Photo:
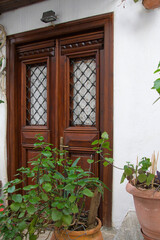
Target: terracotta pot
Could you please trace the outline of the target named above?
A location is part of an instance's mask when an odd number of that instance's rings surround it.
[[[155,192],[155,190],[148,190],[142,189],[140,190],[135,187],[129,183],[128,183],[126,187],[127,192],[128,192],[133,195],[136,212],[139,222],[142,228],[142,231],[144,235],[145,239],[158,240],[160,240],[160,192]]]
[[[154,240],[154,239],[147,236],[143,233],[142,229],[141,228],[141,232],[143,236],[144,240]]]
[[[51,240],[76,240],[74,239],[81,240],[103,240],[102,234],[100,230],[101,228],[101,223],[100,219],[97,218],[98,221],[98,225],[94,228],[89,230],[83,231],[70,231],[66,230],[60,231],[55,231],[52,236]]]
[[[160,7],[160,0],[143,0],[143,4],[146,9],[154,9]]]

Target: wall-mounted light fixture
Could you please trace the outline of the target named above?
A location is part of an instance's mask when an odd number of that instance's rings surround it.
[[[56,16],[54,11],[50,10],[51,11],[44,12],[41,19],[42,22],[47,23],[51,22],[56,21],[57,17],[58,16]]]

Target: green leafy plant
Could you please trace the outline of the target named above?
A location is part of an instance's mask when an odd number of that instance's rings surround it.
[[[149,189],[150,188],[154,188],[159,191],[160,189],[160,172],[157,171],[157,167],[158,155],[156,159],[154,152],[151,159],[149,158],[143,157],[139,163],[137,157],[137,164],[135,165],[127,161],[123,168],[114,165],[114,159],[109,157],[109,152],[111,151],[110,146],[108,134],[104,132],[99,140],[96,140],[91,144],[96,146],[93,149],[97,151],[100,155],[102,159],[98,161],[102,161],[104,166],[112,165],[114,167],[118,169],[123,171],[122,177],[121,179],[121,183],[123,183],[125,179],[126,179],[135,186],[138,187]],[[104,149],[107,149],[106,153],[105,154]]]
[[[79,158],[73,161],[67,157],[67,151],[61,151],[53,147],[52,144],[45,143],[42,136],[37,136],[38,141],[35,143],[35,147],[40,154],[30,162],[31,168],[26,168],[22,167],[19,169],[15,179],[6,184],[3,189],[3,195],[0,201],[0,208],[5,210],[0,211],[0,236],[4,240],[12,239],[17,240],[25,239],[34,240],[47,228],[60,227],[58,228],[75,229],[79,224],[87,226],[89,217],[85,210],[86,201],[88,197],[90,198],[94,197],[94,192],[97,191],[102,195],[105,184],[96,177],[93,174],[90,170],[93,159],[88,159],[89,170],[85,171],[78,164]],[[103,134],[104,139],[103,146],[108,148],[105,140],[107,135]],[[4,197],[9,203],[6,207],[3,201]]]
[[[79,165],[80,157],[73,161],[68,156],[68,151],[61,151],[53,147],[53,144],[45,143],[42,136],[37,136],[37,141],[35,144],[35,148],[39,154],[30,163],[31,168],[27,167],[22,167],[19,169],[15,179],[7,183],[3,189],[3,195],[0,200],[0,237],[4,240],[20,240],[24,239],[35,240],[39,237],[39,235],[47,229],[53,230],[54,228],[74,230],[78,228],[82,231],[81,227],[89,228],[95,224],[96,213],[97,209],[93,208],[94,199],[103,195],[104,188],[107,188],[104,183],[94,176],[90,170],[94,160],[92,159],[88,159],[89,169],[87,170],[82,169]],[[155,169],[152,165],[152,172],[148,171],[154,161],[156,164],[155,157],[153,162],[148,158],[144,158],[138,163],[135,166],[129,162],[125,164],[124,168],[120,168],[114,165],[114,161],[110,156],[111,151],[108,133],[104,132],[101,136],[101,138],[96,140],[92,143],[93,149],[99,156],[99,161],[105,167],[110,165],[124,171],[123,172],[121,183],[126,179],[130,181],[133,185],[148,188],[155,187],[159,187],[160,177],[159,171],[155,176]],[[90,212],[85,210],[86,202],[88,198],[92,199],[90,208]],[[4,199],[8,201],[8,205],[6,207],[3,200]]]
[[[149,169],[150,168],[152,164],[149,158],[143,157],[140,162],[135,165],[137,166],[135,166],[129,162],[124,167],[124,171],[121,180],[121,184],[126,179],[131,183],[137,187],[149,188],[153,187],[152,184],[155,180],[155,174],[151,173]]]
[[[154,84],[152,88],[153,89],[155,89],[158,93],[159,95],[160,93],[160,77],[158,77],[154,82]],[[154,74],[160,74],[160,61],[157,68],[154,72]],[[159,96],[156,101],[154,103],[158,101],[160,98]]]

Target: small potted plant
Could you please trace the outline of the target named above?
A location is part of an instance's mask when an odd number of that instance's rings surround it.
[[[155,152],[152,156],[152,160],[146,157],[142,158],[140,162],[137,161],[136,166],[128,162],[124,167],[124,171],[122,176],[121,183],[126,179],[129,181],[126,187],[127,192],[133,195],[136,212],[138,219],[142,229],[142,233],[145,239],[151,239],[158,240],[160,235],[160,230],[159,226],[160,218],[160,172],[156,171],[158,155],[156,159]]]
[[[83,170],[78,164],[79,158],[73,161],[69,158],[68,159],[67,151],[61,151],[53,147],[51,144],[45,143],[42,136],[37,136],[38,141],[35,146],[39,152],[38,156],[30,162],[31,168],[27,168],[21,167],[18,171],[16,178],[5,185],[3,189],[3,195],[0,201],[0,209],[4,210],[0,214],[0,236],[4,240],[10,239],[19,240],[25,239],[36,240],[42,232],[43,232],[47,229],[53,231],[52,240],[60,240],[68,238],[73,239],[78,238],[79,240],[83,239],[93,239],[102,240],[103,238],[100,230],[101,226],[101,222],[97,217],[97,212],[101,196],[105,187],[107,188],[104,183],[94,176],[90,170]],[[104,148],[109,149],[108,134],[103,132],[102,139],[94,141],[93,145],[100,143]],[[90,197],[91,199],[90,210],[86,211],[85,206]],[[8,200],[8,204],[6,207],[3,201],[4,198]],[[88,159],[89,166],[93,163],[94,160]],[[93,148],[98,151],[98,147]]]
[[[145,8],[148,9],[152,9],[159,8],[160,6],[160,0],[143,0],[142,2]]]
[[[149,10],[150,9],[154,9],[160,7],[160,0],[142,0],[142,3],[145,8]],[[133,0],[135,3],[140,1],[138,0]],[[126,1],[127,0],[122,0],[122,2]]]
[[[146,240],[150,239],[159,240],[160,238],[160,230],[159,226],[160,220],[160,172],[157,171],[158,154],[156,158],[154,152],[151,159],[144,157],[139,163],[138,160],[135,166],[128,161],[122,169],[114,165],[113,159],[108,158],[107,153],[104,155],[102,151],[104,145],[109,143],[101,143],[101,139],[97,144],[97,150],[100,152],[101,158],[104,162],[103,163],[104,166],[111,164],[115,167],[123,171],[121,181],[122,184],[126,178],[128,181],[128,185],[127,183],[126,189],[129,193],[133,195],[137,216],[142,229],[142,234]],[[154,88],[159,86],[159,94],[160,92],[160,81],[159,79],[154,83]],[[159,67],[156,72],[160,72],[160,63]]]

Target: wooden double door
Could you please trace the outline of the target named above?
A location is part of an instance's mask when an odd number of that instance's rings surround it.
[[[111,145],[112,143],[112,15],[101,16],[65,24],[59,25],[56,29],[47,28],[26,33],[14,35],[8,38],[8,54],[9,60],[8,69],[9,73],[8,82],[9,117],[8,122],[8,172],[11,179],[17,168],[24,166],[28,166],[28,162],[36,153],[34,146],[36,134],[40,134],[44,137],[46,142],[51,142],[56,147],[60,148],[67,147],[71,160],[81,156],[80,164],[84,169],[88,169],[87,158],[98,160],[98,156],[93,150],[91,144],[105,130],[111,134]],[[98,176],[111,188],[111,180],[112,176],[111,169],[107,168],[105,171],[101,165],[95,162],[92,166],[92,171]],[[103,214],[101,214],[105,225],[111,225],[111,206],[111,194],[108,192],[104,203],[102,207]],[[93,26],[96,22],[97,27]],[[13,59],[14,63],[10,63]]]

